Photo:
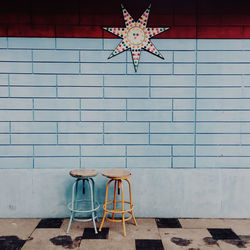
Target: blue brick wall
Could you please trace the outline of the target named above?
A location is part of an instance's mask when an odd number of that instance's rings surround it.
[[[130,168],[250,168],[250,41],[230,39],[225,40],[163,39],[153,41],[164,56],[164,61],[146,52],[142,52],[138,73],[134,72],[131,56],[129,51],[107,60],[107,58],[120,41],[115,39],[17,38],[0,38],[0,168],[12,169],[79,168],[109,168],[113,167]]]

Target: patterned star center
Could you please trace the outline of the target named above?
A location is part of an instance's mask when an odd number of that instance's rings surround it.
[[[147,51],[163,59],[164,58],[151,41],[150,39],[155,36],[169,29],[169,27],[165,27],[157,28],[147,27],[147,24],[151,5],[149,6],[137,21],[135,21],[125,8],[124,8],[122,4],[122,10],[125,24],[125,28],[117,27],[103,27],[103,29],[108,31],[113,34],[123,39],[116,48],[111,54],[108,59],[109,59],[129,49],[131,50],[135,71],[137,71],[141,52],[142,49]]]

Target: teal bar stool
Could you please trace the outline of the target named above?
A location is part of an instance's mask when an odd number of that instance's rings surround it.
[[[100,207],[99,203],[95,200],[95,183],[93,179],[98,173],[96,170],[90,169],[76,169],[71,171],[70,170],[70,175],[76,179],[72,187],[72,200],[68,205],[68,207],[71,212],[71,214],[69,222],[66,233],[69,233],[72,221],[78,221],[82,222],[93,221],[94,229],[96,234],[98,233],[97,231],[96,224],[96,220],[98,221],[97,211]],[[90,194],[90,199],[78,199],[77,196],[84,194],[85,194],[85,185],[86,181],[88,183]],[[89,214],[91,213],[91,218],[84,219],[75,217],[76,214]],[[82,194],[80,194],[79,189],[78,191],[80,182],[82,182]],[[90,208],[86,208],[86,207],[86,206]]]

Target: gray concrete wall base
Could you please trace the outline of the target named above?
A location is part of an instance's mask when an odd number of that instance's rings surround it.
[[[158,169],[141,169],[130,169],[133,175],[131,179],[133,192],[133,201],[135,205],[135,215],[138,217],[171,217],[194,218],[198,217],[209,218],[250,218],[250,169]],[[67,205],[71,198],[71,187],[74,179],[68,175],[69,169],[45,169],[41,170],[35,169],[31,170],[20,169],[2,169],[0,176],[0,218],[24,218],[65,217],[69,216]],[[95,178],[96,184],[96,196],[100,203],[103,204],[107,179],[100,174]],[[102,215],[102,209],[100,209],[98,214]],[[97,169],[101,172],[103,169]],[[111,190],[110,198],[113,192]]]

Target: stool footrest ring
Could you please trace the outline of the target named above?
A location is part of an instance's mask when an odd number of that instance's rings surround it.
[[[73,218],[72,221],[82,222],[86,222],[94,220],[92,218],[82,219],[78,218],[80,219],[76,218]],[[97,216],[94,216],[94,219],[97,219]]]
[[[110,204],[122,203],[122,201],[107,201],[109,202],[105,202],[107,203],[103,205],[103,210],[107,212],[108,213],[115,213],[119,214],[119,213],[123,214],[124,213],[128,213],[132,212],[133,208],[134,210],[134,205],[127,201],[124,201],[124,203],[128,204],[132,207],[130,208],[125,210],[119,209],[107,209],[107,205]]]
[[[114,222],[122,222],[122,219],[114,219],[108,218],[106,215],[106,219],[109,221]],[[124,219],[124,221],[128,221],[132,219],[132,215],[130,216],[129,217]]]
[[[96,201],[94,205],[95,205],[95,208],[94,209],[86,210],[81,210],[73,209],[72,206],[72,202],[68,203],[68,208],[71,212],[80,213],[88,213],[93,212],[99,209],[100,205],[97,201]],[[89,202],[89,203],[92,201],[86,200],[88,201],[84,200],[78,200],[75,202],[86,202],[84,203]]]

